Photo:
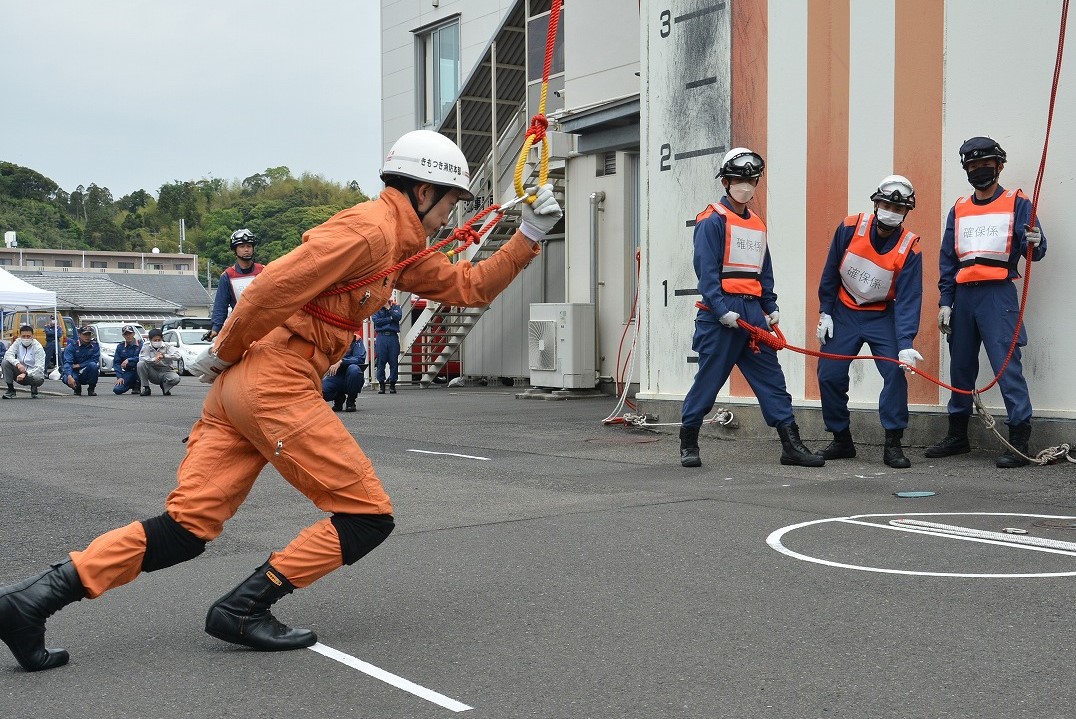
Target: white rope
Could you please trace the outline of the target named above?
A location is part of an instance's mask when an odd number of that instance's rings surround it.
[[[1015,454],[1031,463],[1042,466],[1054,464],[1062,458],[1072,463],[1076,462],[1070,454],[1070,445],[1066,443],[1043,449],[1033,457],[1024,454],[1007,441],[998,430],[996,421],[983,404],[979,393],[973,393],[973,399],[975,408],[987,429],[992,431],[1002,445]]]
[[[1049,548],[1076,552],[1076,543],[996,532],[988,531],[911,519],[894,519],[889,522],[890,525],[900,527],[916,527],[953,535],[993,540],[1009,543]]]

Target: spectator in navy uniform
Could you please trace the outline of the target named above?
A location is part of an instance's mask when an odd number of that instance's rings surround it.
[[[92,327],[84,326],[79,329],[78,337],[68,342],[63,354],[62,381],[70,387],[76,395],[82,395],[82,385],[88,386],[88,396],[96,396],[96,387],[99,377],[100,348],[98,343],[94,337]]]
[[[341,360],[329,366],[326,374],[323,378],[322,391],[325,401],[333,401],[333,411],[341,411],[352,412],[356,411],[356,399],[364,384],[364,369],[366,365],[366,349],[360,333],[356,333],[348,351]]]
[[[44,350],[46,357],[46,361],[44,371],[47,375],[58,363],[58,348],[64,346],[64,333],[62,324],[58,324],[54,314],[44,328],[46,343]]]
[[[236,305],[242,292],[265,267],[253,259],[257,240],[255,236],[248,228],[235,231],[231,236],[230,245],[236,257],[236,263],[225,270],[220,276],[211,317],[212,326],[205,338],[211,340],[220,332],[230,312]]]
[[[170,396],[172,388],[180,383],[180,378],[175,368],[181,356],[179,349],[171,344],[163,342],[163,331],[156,328],[149,330],[149,341],[143,343],[136,368],[142,388],[139,396],[151,396],[150,383],[159,385],[164,396]]]
[[[391,297],[371,318],[377,333],[374,346],[376,375],[379,385],[378,394],[384,394],[388,382],[389,392],[395,394],[398,375],[398,362],[400,350],[399,334],[402,311],[400,307]],[[386,376],[385,368],[386,364],[389,370]]]
[[[143,346],[143,342],[132,325],[123,325],[122,330],[123,342],[117,344],[114,356],[113,365],[116,376],[113,392],[118,395],[131,391],[132,396],[139,396],[141,385],[137,368],[140,352]]]
[[[3,399],[13,399],[16,395],[14,382],[31,388],[31,398],[38,399],[38,389],[44,382],[44,367],[45,361],[44,350],[38,341],[34,338],[32,326],[25,324],[20,327],[20,335],[5,352],[3,356],[2,367],[3,376],[7,386],[7,392],[3,395]]]

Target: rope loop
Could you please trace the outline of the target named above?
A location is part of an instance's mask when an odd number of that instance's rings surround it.
[[[549,124],[548,118],[542,114],[536,114],[531,119],[531,123],[527,131],[527,135],[534,138],[535,143],[544,141],[545,139]]]

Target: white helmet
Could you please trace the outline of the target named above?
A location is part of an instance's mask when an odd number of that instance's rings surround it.
[[[440,133],[428,130],[416,130],[407,133],[398,139],[390,149],[380,173],[383,179],[386,175],[401,176],[436,185],[454,188],[461,190],[461,199],[470,200],[473,196],[469,189],[470,175],[466,157],[455,143]]]
[[[748,148],[738,147],[730,150],[724,155],[717,177],[729,177],[752,178],[761,177],[765,164],[761,156]]]
[[[910,209],[914,209],[916,203],[914,187],[908,179],[901,175],[889,175],[882,179],[877,190],[869,197],[873,201],[884,201]]]

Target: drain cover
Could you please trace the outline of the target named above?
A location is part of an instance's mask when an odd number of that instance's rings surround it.
[[[903,491],[899,492],[895,492],[894,495],[901,498],[917,498],[933,496],[937,493],[930,491]]]

